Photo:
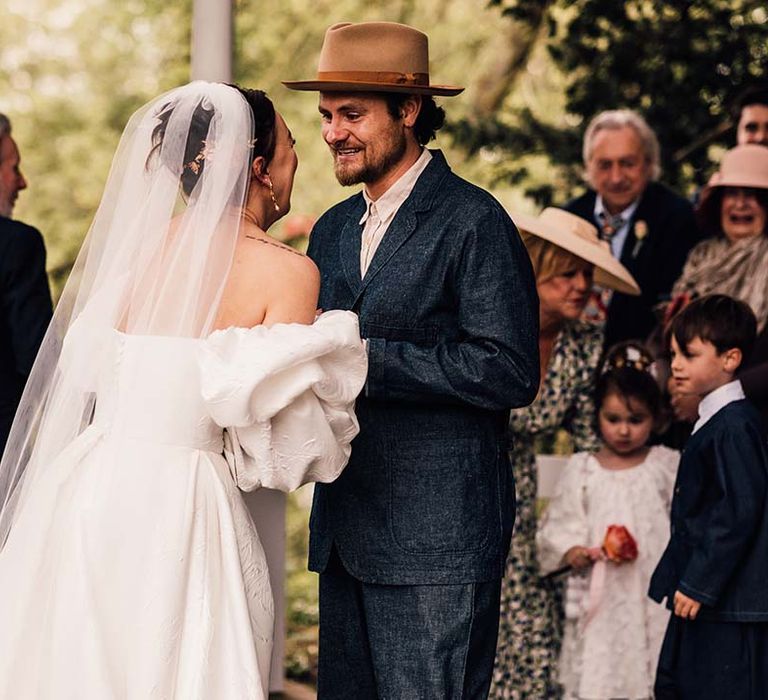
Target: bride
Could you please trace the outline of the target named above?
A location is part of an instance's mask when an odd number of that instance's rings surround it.
[[[272,600],[262,546],[238,491],[265,487],[291,490],[308,481],[331,481],[342,471],[358,428],[352,407],[366,375],[366,360],[354,314],[337,310],[315,317],[320,275],[311,260],[271,240],[264,231],[287,211],[297,162],[290,131],[263,92],[197,81],[160,96],[133,115],[121,139],[100,206],[62,296],[24,394],[0,469],[0,698],[18,700],[241,700],[266,697],[273,625]]]

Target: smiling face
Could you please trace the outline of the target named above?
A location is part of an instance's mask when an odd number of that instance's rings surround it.
[[[628,457],[644,448],[650,437],[653,428],[654,418],[648,406],[638,398],[622,396],[616,393],[608,393],[603,399],[598,415],[599,429],[606,446],[619,455]]]
[[[19,192],[27,187],[27,183],[20,170],[20,156],[15,141],[7,135],[0,138],[0,216],[10,218]]]
[[[735,372],[741,362],[741,351],[735,347],[719,354],[717,348],[711,342],[703,341],[697,336],[688,343],[684,353],[673,334],[671,341],[671,369],[675,391],[680,394],[703,397],[718,388],[732,381]]]
[[[619,214],[641,196],[647,185],[650,177],[650,165],[641,140],[635,129],[628,125],[617,129],[601,129],[594,137],[592,149],[587,166],[588,179],[594,188],[602,198],[606,208],[612,214]]]
[[[366,93],[321,93],[319,107],[322,120],[322,135],[333,156],[335,174],[339,183],[345,186],[361,183],[365,184],[369,192],[375,199],[377,190],[385,191],[404,169],[408,153],[416,144],[411,134],[409,143],[408,126],[412,127],[416,115],[411,115],[410,105],[406,105],[406,114],[400,118],[394,118],[389,112],[386,100],[382,96]]]
[[[752,143],[764,146],[768,146],[768,105],[758,104],[747,105],[742,108],[737,128],[737,141],[738,145]]]
[[[750,188],[734,187],[725,187],[723,193],[721,205],[721,225],[724,235],[732,242],[761,235],[766,231],[766,211],[759,198],[756,190]]]

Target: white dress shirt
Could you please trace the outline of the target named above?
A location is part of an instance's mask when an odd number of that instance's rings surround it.
[[[419,158],[389,189],[376,200],[372,200],[365,189],[362,193],[367,206],[366,210],[359,223],[364,226],[362,234],[360,256],[361,277],[364,277],[372,259],[396,213],[411,193],[419,177],[433,157],[425,147]]]
[[[695,424],[693,430],[693,434],[697,431],[713,417],[717,412],[728,404],[745,398],[745,394],[739,380],[735,380],[717,388],[705,396],[700,403],[699,408],[699,418]]]
[[[620,213],[623,223],[614,233],[610,239],[611,251],[615,259],[620,260],[629,231],[631,219],[639,204],[640,199],[637,199]],[[612,215],[607,212],[601,195],[597,194],[594,209],[594,217],[596,221],[600,222],[605,213],[610,219]]]

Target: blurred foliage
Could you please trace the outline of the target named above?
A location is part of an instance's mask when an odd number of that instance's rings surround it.
[[[306,486],[297,492],[289,494],[287,500],[286,529],[286,587],[287,607],[286,624],[287,632],[285,662],[286,676],[300,681],[316,683],[317,677],[318,631],[319,615],[318,600],[318,575],[307,570],[307,559],[309,532],[308,521],[311,498],[311,487]]]
[[[658,135],[662,150],[663,179],[683,191],[703,182],[709,170],[711,146],[730,145],[733,139],[728,109],[739,90],[767,75],[768,43],[768,9],[763,0],[629,0],[621,3],[608,0],[489,0],[500,13],[500,23],[522,26],[546,45],[551,64],[564,78],[562,111],[538,112],[534,105],[517,102],[513,90],[497,111],[481,121],[466,119],[453,127],[454,136],[471,153],[483,153],[497,164],[494,180],[525,184],[526,192],[541,204],[565,200],[578,185],[581,172],[581,137],[590,117],[604,109],[629,108],[641,111]],[[536,154],[555,167],[538,175],[527,165]]]
[[[0,33],[0,110],[12,118],[14,135],[20,146],[23,171],[30,184],[28,191],[21,194],[15,216],[37,226],[43,233],[49,250],[48,265],[55,283],[65,276],[94,214],[117,142],[129,115],[150,97],[188,79],[190,8],[185,4],[171,4],[158,0],[124,0],[120,4],[103,0],[4,0]]]

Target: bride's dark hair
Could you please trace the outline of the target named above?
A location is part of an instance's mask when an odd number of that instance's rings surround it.
[[[273,104],[265,92],[257,89],[247,89],[234,84],[227,84],[240,93],[246,101],[251,111],[253,119],[253,132],[250,144],[251,152],[250,161],[261,156],[268,166],[274,155],[276,140],[276,112]],[[213,109],[205,108],[202,99],[193,112],[186,144],[180,182],[185,195],[190,196],[205,167],[206,140],[214,113]],[[175,108],[174,103],[166,103],[157,114],[158,123],[152,131],[152,147],[147,158],[147,168],[154,156],[160,152],[162,159],[162,146],[168,124]],[[174,163],[166,163],[173,168],[178,166]]]

